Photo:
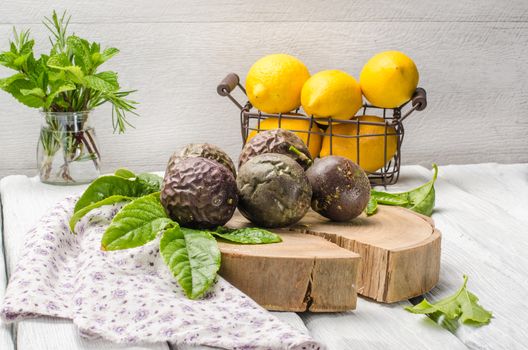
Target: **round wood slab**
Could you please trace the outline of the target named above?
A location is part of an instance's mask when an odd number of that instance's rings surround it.
[[[240,245],[220,242],[219,246],[222,253],[222,261],[220,273],[223,277],[268,310],[287,311],[306,311],[329,312],[355,309],[357,296],[357,286],[360,258],[358,254],[342,248],[320,237],[283,230],[272,230],[281,235],[282,243],[258,245]],[[231,222],[232,227],[246,226],[247,222],[239,216],[242,225]],[[339,274],[333,273],[339,270]]]
[[[355,309],[357,293],[381,302],[389,303],[407,299],[425,293],[438,282],[440,263],[440,232],[434,228],[432,220],[404,208],[380,206],[376,214],[369,217],[363,215],[349,222],[343,223],[331,222],[311,210],[298,224],[286,229],[272,230],[282,236],[283,243],[260,245],[243,245],[220,243],[222,258],[221,275],[268,310],[328,312]],[[244,227],[252,225],[237,212],[227,226],[234,227]]]
[[[421,215],[404,208],[389,206],[379,206],[376,214],[369,217],[363,214],[350,222],[342,223],[332,222],[311,211],[293,229],[323,237],[341,247],[359,254],[362,259],[361,269],[358,282],[358,293],[380,302],[390,303],[408,299],[423,294],[433,288],[438,283],[440,267],[441,235],[430,218]]]

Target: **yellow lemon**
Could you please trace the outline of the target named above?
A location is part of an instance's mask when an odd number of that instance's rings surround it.
[[[360,84],[363,94],[370,103],[376,106],[386,108],[394,108],[400,106],[411,98],[417,87],[419,79],[419,74],[415,63],[406,55],[398,51],[388,51],[379,53],[371,58],[364,66],[360,75]]]
[[[331,117],[335,119],[347,120],[354,116],[362,105],[362,97],[359,85],[353,77],[343,71],[337,70],[326,70],[315,74],[303,85],[301,96],[301,103],[304,110],[308,115],[313,115],[316,117]]]
[[[321,148],[322,136],[321,131],[317,125],[313,123],[310,129],[310,122],[306,120],[290,119],[281,119],[280,128],[294,132],[304,143],[308,145],[308,148],[313,158],[317,157]],[[261,120],[259,129],[261,131],[279,128],[279,122],[278,118],[266,118],[268,119]],[[248,141],[258,133],[254,130],[250,132],[246,141]],[[308,130],[311,130],[310,138],[308,143]]]
[[[246,79],[246,92],[249,100],[253,106],[262,111],[268,113],[284,113],[292,111],[300,106],[300,96],[303,85],[310,76],[309,72],[305,65],[298,59],[292,56],[285,54],[273,54],[264,57],[255,62],[248,72]]]
[[[374,172],[383,167],[396,153],[398,138],[396,135],[388,135],[386,145],[384,136],[385,130],[385,125],[368,125],[360,124],[359,131],[359,135],[378,134],[381,136],[365,136],[359,138],[359,163],[357,157],[357,138],[347,138],[336,136],[336,134],[345,135],[358,135],[357,125],[348,123],[332,125],[332,155],[338,155],[348,158],[357,163],[364,170],[368,172]],[[328,134],[328,128],[323,139],[322,148],[320,153],[320,157],[330,155],[330,138]],[[358,117],[360,121],[384,123],[384,119],[380,117],[366,115]],[[387,127],[387,134],[395,134],[395,129],[392,127]]]

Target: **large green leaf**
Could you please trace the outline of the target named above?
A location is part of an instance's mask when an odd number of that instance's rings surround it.
[[[165,230],[160,241],[160,251],[164,261],[189,298],[194,299],[201,297],[209,288],[215,280],[221,261],[221,255],[214,237],[208,231],[200,231],[177,227],[173,227]]]
[[[279,235],[261,228],[253,228],[253,227],[237,229],[231,229],[223,227],[218,227],[215,231],[211,232],[214,235],[229,241],[242,244],[262,244],[277,243],[282,241]]]
[[[90,205],[86,206],[79,210],[74,213],[69,222],[69,226],[72,232],[74,232],[76,223],[83,217],[92,210],[101,207],[105,205],[109,205],[114,204],[119,202],[130,201],[134,200],[134,198],[120,195],[113,195],[102,200],[94,203]]]
[[[136,199],[124,206],[116,215],[103,235],[101,245],[103,250],[119,250],[137,247],[145,244],[155,239],[158,233],[169,225],[176,225],[167,215],[160,201],[160,196],[158,192]]]
[[[136,174],[128,169],[124,168],[118,168],[114,173],[114,175],[128,179],[132,179],[136,177]]]
[[[136,179],[127,179],[119,176],[110,175],[106,176],[102,176],[92,182],[79,199],[75,206],[74,213],[85,207],[100,201],[111,196],[118,195],[129,197],[139,197],[161,190],[158,188],[154,188],[148,184]]]
[[[146,173],[141,174],[137,175],[137,181],[141,183],[143,186],[145,192],[151,192],[160,191],[162,184],[163,179],[159,176],[154,174]]]

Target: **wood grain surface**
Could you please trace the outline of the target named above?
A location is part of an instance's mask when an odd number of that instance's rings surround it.
[[[490,0],[468,2],[451,0],[446,2],[409,0],[395,2],[386,0],[368,1],[290,2],[222,1],[212,3],[204,0],[191,2],[156,0],[147,3],[135,0],[126,3],[97,0],[65,1],[3,0],[0,15],[0,38],[4,38],[1,47],[5,48],[13,26],[30,29],[37,42],[37,50],[48,48],[46,33],[39,21],[53,9],[68,8],[74,17],[71,29],[78,34],[121,49],[121,53],[108,64],[108,68],[118,70],[123,87],[137,88],[140,118],[131,118],[137,128],[124,135],[112,135],[109,107],[105,106],[96,111],[96,126],[101,146],[105,172],[123,165],[141,171],[163,168],[171,153],[186,143],[207,141],[218,144],[235,158],[241,146],[237,109],[228,100],[216,95],[216,85],[228,72],[235,71],[244,77],[251,64],[262,55],[275,52],[287,52],[302,58],[312,73],[329,68],[343,69],[357,77],[365,61],[376,52],[389,49],[399,49],[413,57],[421,71],[420,85],[427,89],[429,102],[426,110],[411,116],[406,122],[406,135],[403,147],[403,163],[429,164],[434,160],[439,163],[512,162],[528,162],[527,140],[528,61],[524,59],[528,53],[528,3],[523,0],[508,1]],[[20,105],[2,92],[0,102],[0,177],[10,174],[35,174],[35,152],[40,120],[36,112]],[[6,69],[0,69],[0,77],[9,74]]]

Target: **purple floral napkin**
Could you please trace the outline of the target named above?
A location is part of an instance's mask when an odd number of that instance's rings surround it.
[[[68,198],[61,202],[27,234],[23,254],[8,284],[1,315],[6,322],[44,315],[70,319],[77,325],[82,336],[89,337],[102,337],[118,343],[135,343],[167,341],[178,344],[203,345],[231,349],[318,349],[323,348],[308,335],[280,321],[226,281],[220,278],[202,300],[188,300],[159,256],[158,242],[123,251],[104,252],[100,250],[101,237],[107,225],[119,209],[120,205],[102,207],[85,216],[77,225],[77,235],[73,235],[68,228],[68,222],[77,198]]]

